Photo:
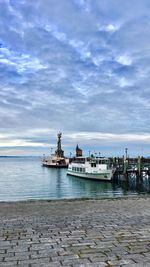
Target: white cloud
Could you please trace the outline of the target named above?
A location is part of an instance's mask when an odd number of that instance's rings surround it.
[[[17,65],[13,62],[12,62],[9,60],[5,58],[0,58],[0,63],[8,65],[15,65],[13,66]]]
[[[108,145],[112,145],[117,143],[120,144],[121,142],[126,143],[133,143],[142,142],[142,144],[149,144],[150,140],[150,134],[146,133],[138,134],[114,134],[110,133],[92,132],[72,132],[66,133],[68,132],[64,133],[63,134],[63,146],[64,144],[64,147],[66,142],[71,144],[74,145],[77,143],[79,143],[83,145],[98,146],[105,142],[110,144]],[[48,138],[54,139],[55,140],[55,144],[54,144],[56,147],[56,139],[57,141],[56,131],[53,129],[46,128],[48,129],[39,129],[29,130],[22,132],[22,136],[20,140],[18,136],[17,137],[18,133],[10,134],[1,134],[0,137],[0,147],[3,148],[20,146],[21,147],[44,147],[53,146],[53,144],[50,144],[50,140]],[[41,141],[35,142],[36,139],[40,138],[41,135],[45,136],[46,133],[46,143]]]
[[[21,73],[25,71],[29,71],[32,70],[37,71],[42,69],[46,69],[48,67],[45,65],[41,64],[39,59],[38,58],[32,57],[28,54],[20,54],[13,51],[14,50],[9,50],[9,49],[5,47],[6,48],[0,48],[0,53],[1,51],[0,58],[0,63],[7,64],[5,65],[10,65],[15,67],[19,73]]]
[[[96,140],[97,144],[102,141],[109,142],[122,142],[120,141],[127,142],[136,142],[138,141],[148,143],[150,142],[150,135],[149,133],[139,134],[115,134],[109,133],[91,132],[93,133],[87,132],[83,132],[79,133],[73,133],[65,134],[65,139],[66,137],[77,141],[78,140],[83,143],[87,141],[91,141],[90,142],[94,140],[94,143]]]
[[[133,85],[133,81],[126,79],[128,78],[122,77],[118,79],[118,83],[121,88],[131,86]]]
[[[117,142],[144,142],[148,145],[149,139],[147,135],[150,130],[148,113],[150,109],[149,102],[150,94],[149,90],[150,76],[150,60],[149,43],[150,39],[149,28],[149,4],[148,0],[138,1],[107,1],[75,0],[67,1],[47,0],[27,1],[22,0],[18,1],[6,1],[1,4],[0,41],[0,114],[1,132],[4,133],[16,131],[14,136],[8,141],[27,143],[24,145],[34,142],[34,137],[31,133],[32,140],[28,141],[30,133],[26,131],[40,129],[54,129],[50,133],[54,136],[58,130],[68,133],[68,138],[73,139],[72,133],[77,134],[76,140],[81,137],[82,142],[87,139],[89,143],[94,142],[98,143]],[[43,137],[48,133],[40,132],[35,135],[42,144]],[[20,140],[16,134],[22,127],[25,134],[20,131]]]
[[[120,55],[120,56],[116,58],[116,61],[121,64],[123,65],[130,66],[132,63],[132,58],[130,56],[126,55]]]
[[[21,60],[19,60],[21,61],[16,63],[18,72],[21,73],[27,70],[28,71],[32,70],[37,71],[42,69],[46,69],[48,67],[45,65],[41,64],[38,58],[34,58],[26,57],[23,56]]]
[[[47,24],[43,27],[45,27],[46,31],[50,32],[54,37],[60,41],[65,42],[67,39],[66,34],[58,30],[56,26],[54,25]]]
[[[108,32],[113,33],[119,30],[121,26],[120,24],[110,24],[112,23],[105,25],[98,24],[97,26],[99,31],[104,31]]]
[[[86,45],[83,41],[72,39],[69,41],[69,45],[72,47],[80,54],[83,59],[87,59],[91,57],[91,53],[89,49],[87,43]]]
[[[114,32],[118,30],[119,29],[119,25],[116,25],[110,24],[106,26],[106,31],[110,32]]]

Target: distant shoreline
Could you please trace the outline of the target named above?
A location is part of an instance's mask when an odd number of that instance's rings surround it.
[[[12,155],[8,156],[7,155],[5,156],[6,155],[1,155],[0,158],[18,158],[31,157],[43,157],[39,155],[37,155],[33,156],[35,155],[31,156],[29,155],[27,156],[28,155],[22,156],[12,156],[14,155],[10,156]]]

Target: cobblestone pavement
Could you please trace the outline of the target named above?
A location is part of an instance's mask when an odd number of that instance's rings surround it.
[[[9,266],[21,266],[26,267],[43,266],[49,267],[70,266],[75,267],[80,266],[84,267],[123,266],[127,267],[142,266],[150,266],[150,197],[135,198],[112,200],[96,200],[52,201],[19,202],[15,203],[0,203],[0,267]]]

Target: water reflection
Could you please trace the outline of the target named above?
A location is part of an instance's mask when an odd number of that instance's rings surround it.
[[[115,178],[115,183],[122,187],[122,190],[123,188],[125,194],[130,192],[135,192],[139,194],[142,193],[150,193],[150,176],[144,173],[143,174],[142,176],[139,176],[133,173],[133,174],[128,175],[128,177],[125,177],[125,175],[123,179],[119,175],[116,180]]]
[[[80,194],[84,195],[86,197],[94,196],[103,195],[107,193],[112,192],[112,184],[110,182],[96,181],[94,179],[94,181],[86,179],[78,178],[79,177],[69,176],[68,174],[68,177],[71,187],[76,190],[76,195],[78,192],[78,188],[80,188]]]

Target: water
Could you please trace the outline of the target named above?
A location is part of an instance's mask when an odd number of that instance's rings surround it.
[[[0,161],[0,201],[15,201],[19,200],[40,199],[58,199],[81,198],[107,198],[127,196],[137,195],[143,193],[150,193],[150,180],[147,176],[143,177],[143,180],[137,183],[137,181],[133,175],[128,184],[122,181],[109,182],[97,181],[88,180],[66,175],[66,169],[52,169],[41,166],[41,162],[40,158],[32,157],[31,158],[27,157],[8,157],[2,158],[1,156]]]

